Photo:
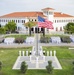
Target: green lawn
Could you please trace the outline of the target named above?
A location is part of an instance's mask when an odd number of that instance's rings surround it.
[[[74,50],[69,50],[68,48],[70,47],[43,47],[43,50],[47,51],[47,50],[51,51],[49,50],[56,50],[57,52],[57,56],[63,68],[62,70],[54,70],[53,74],[49,74],[52,75],[73,75],[72,72],[72,63],[74,60]],[[26,51],[24,50],[29,50],[33,49],[30,47],[26,47],[28,48],[21,48],[17,49],[19,48],[13,49],[7,49],[9,48],[6,49],[0,48],[0,62],[1,60],[3,64],[2,71],[1,70],[0,75],[23,75],[25,74],[21,74],[20,70],[12,70],[12,68],[18,56],[18,51],[21,50],[21,51],[23,50]],[[46,70],[28,70],[25,75],[49,75]]]
[[[25,38],[29,37],[29,35],[25,35],[21,34],[23,35],[16,34],[18,35],[14,34],[13,35],[9,34],[11,35],[7,35],[4,37],[11,37],[20,38],[27,39]]]

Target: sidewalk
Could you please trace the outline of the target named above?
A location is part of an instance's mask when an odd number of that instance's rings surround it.
[[[0,46],[0,48],[17,48],[26,47],[30,47],[35,46],[35,43],[30,43],[32,44],[28,43],[18,44],[15,43],[11,44],[7,44],[1,43]],[[59,44],[53,43],[38,43],[40,47],[41,46],[69,46],[74,47],[74,43],[57,43]]]

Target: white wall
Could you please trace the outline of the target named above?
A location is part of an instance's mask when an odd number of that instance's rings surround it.
[[[16,25],[17,24],[17,29],[19,27],[23,30],[25,30],[25,26],[23,24],[25,23],[22,23],[22,20],[25,20],[25,22],[28,22],[28,19],[26,18],[0,18],[2,20],[3,20],[3,22],[0,22],[1,25],[4,26],[8,23],[8,19],[10,21],[15,20]],[[19,24],[18,22],[19,19]],[[5,21],[4,23],[4,19]],[[7,23],[6,21],[7,19]],[[16,22],[17,19],[17,23]]]

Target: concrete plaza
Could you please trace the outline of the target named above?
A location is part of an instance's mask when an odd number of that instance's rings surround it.
[[[30,61],[30,56],[18,56],[18,57],[13,67],[13,69],[20,69],[21,63],[21,62],[25,61],[27,63],[28,67],[28,69],[46,69],[47,64],[48,66],[48,61],[52,61],[52,65],[54,69],[62,69],[62,68],[56,56],[45,56],[45,57],[44,61],[43,59],[40,55],[38,58],[38,60],[36,60],[36,57],[32,57]],[[37,63],[37,61],[38,61],[38,62]]]

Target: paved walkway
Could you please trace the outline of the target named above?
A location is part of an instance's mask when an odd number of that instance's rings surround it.
[[[12,43],[14,44],[7,44],[1,43],[0,46],[0,48],[16,48],[27,47],[31,47],[36,45],[33,43],[28,43],[18,44]],[[59,44],[55,43],[38,43],[40,47],[41,46],[74,46],[74,43],[57,43]]]

